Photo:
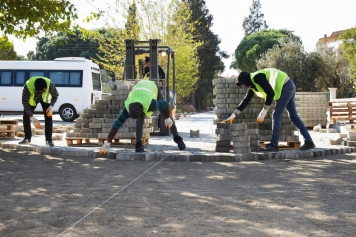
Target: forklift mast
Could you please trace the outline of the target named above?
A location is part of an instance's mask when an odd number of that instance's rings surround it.
[[[157,84],[161,91],[163,95],[165,100],[174,104],[174,97],[176,89],[176,78],[175,55],[172,47],[168,46],[159,46],[160,39],[151,39],[148,41],[135,41],[131,39],[125,40],[126,52],[126,57],[124,63],[124,70],[122,80],[127,80],[144,79],[144,74],[145,60],[143,59],[138,60],[138,66],[136,63],[135,56],[137,55],[148,54],[150,58],[149,80],[153,81]],[[157,135],[166,136],[170,134],[170,129],[166,128],[164,120],[166,119],[157,111],[151,116],[157,118],[153,121],[158,125],[153,127],[159,129],[154,131],[151,135]],[[159,71],[158,58],[159,53],[164,53],[167,57],[167,61],[166,68],[162,68],[165,72],[165,78],[160,79],[159,75]],[[173,71],[172,74],[173,78],[172,83],[173,87],[174,88],[170,89],[170,68],[171,63]]]
[[[137,41],[130,39],[125,39],[126,52],[126,56],[124,64],[124,72],[122,78],[124,80],[128,80],[143,79],[145,61],[142,59],[138,61],[138,71],[136,65],[135,55],[148,54],[150,58],[150,69],[149,80],[156,82],[158,86],[162,88],[162,93],[166,101],[170,102],[172,98],[170,98],[170,90],[174,96],[176,89],[176,76],[175,59],[175,55],[173,50],[171,46],[160,46],[159,43],[162,40],[156,39],[151,39],[148,41]],[[167,63],[166,68],[162,68],[164,69],[166,75],[164,79],[159,79],[158,67],[159,69],[158,60],[158,53],[165,53],[167,56]],[[173,72],[172,74],[173,78],[172,83],[173,87],[174,88],[170,89],[170,67],[171,63]],[[160,80],[163,83],[160,86]]]

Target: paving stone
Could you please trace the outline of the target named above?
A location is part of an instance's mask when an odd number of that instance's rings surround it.
[[[204,158],[206,156],[202,153],[192,153],[190,156],[190,161],[195,162],[200,162],[204,161]]]
[[[137,160],[144,161],[146,159],[146,155],[145,152],[139,153],[141,152],[132,152],[130,155],[130,160]]]
[[[230,146],[224,147],[218,147],[218,145],[215,149],[216,152],[229,152],[230,150]]]
[[[258,154],[256,153],[247,153],[245,154],[241,154],[242,158],[242,161],[258,161]]]
[[[34,147],[30,145],[23,145],[16,144],[10,148],[13,149],[20,151],[33,151],[33,149]]]
[[[179,153],[181,154],[177,154],[175,157],[175,161],[190,161],[190,154],[186,153]]]
[[[219,122],[218,124],[217,122],[217,128],[229,129],[230,124],[228,123]]]
[[[243,154],[236,154],[235,157],[235,162],[241,162],[243,159]]]
[[[241,154],[250,153],[251,152],[251,148],[249,147],[247,148],[233,148],[234,153],[237,154]]]
[[[121,153],[117,153],[116,158],[116,160],[122,160],[120,161],[130,160],[130,155],[129,153],[119,152]]]
[[[220,162],[235,162],[236,160],[236,155],[232,153],[222,153],[220,156]]]
[[[218,155],[217,156],[215,152],[214,154],[205,154],[204,159],[203,161],[206,162],[219,162],[220,159]]]
[[[233,148],[250,148],[250,142],[248,141],[244,141],[246,142],[233,142]]]
[[[145,153],[145,160],[148,161],[159,161],[159,156],[158,158],[157,153],[153,152],[147,152],[149,153]]]
[[[42,154],[52,154],[52,152],[53,152],[51,147],[43,146],[39,146],[35,148],[35,152]]]

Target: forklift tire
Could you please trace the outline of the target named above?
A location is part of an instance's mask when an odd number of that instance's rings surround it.
[[[161,136],[166,136],[170,135],[170,129],[165,126],[165,118],[160,114],[159,113],[158,122],[158,127],[160,128],[160,132],[159,132]]]

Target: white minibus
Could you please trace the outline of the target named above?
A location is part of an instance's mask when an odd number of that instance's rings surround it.
[[[54,84],[58,90],[59,96],[54,108],[54,113],[58,113],[63,121],[69,122],[75,120],[84,109],[89,108],[91,104],[94,104],[95,100],[102,98],[101,82],[100,69],[98,65],[87,59],[79,57],[65,57],[58,58],[53,61],[0,61],[0,114],[18,114],[24,110],[22,103],[22,95],[23,87],[28,79],[34,76],[43,76],[49,78]],[[35,114],[42,111],[41,104],[36,107]]]

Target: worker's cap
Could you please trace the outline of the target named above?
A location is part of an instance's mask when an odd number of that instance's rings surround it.
[[[248,72],[243,71],[239,73],[238,80],[236,83],[237,88],[238,87],[241,87],[243,83],[244,84],[248,86],[251,86],[252,83],[251,82],[250,73]]]
[[[143,112],[143,107],[141,103],[137,102],[133,103],[132,102],[129,106],[128,113],[129,111],[129,116],[134,119],[137,119]]]
[[[35,81],[34,86],[35,84],[35,90],[38,91],[42,91],[47,88],[47,84],[45,80],[46,79],[41,78],[37,78]]]
[[[150,57],[147,57],[146,55],[145,60],[146,64],[148,62],[150,62]]]

